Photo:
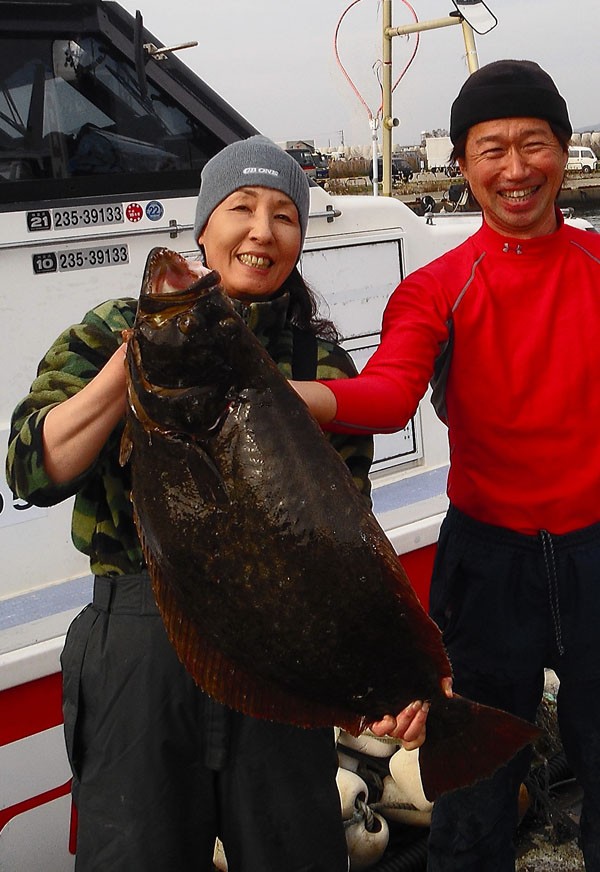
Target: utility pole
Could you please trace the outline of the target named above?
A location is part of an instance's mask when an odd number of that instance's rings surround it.
[[[445,18],[415,23],[399,27],[392,27],[392,0],[383,0],[383,42],[382,51],[383,61],[382,84],[383,91],[382,116],[383,195],[390,196],[392,188],[391,181],[392,129],[400,123],[392,114],[392,40],[395,36],[404,35],[461,24],[462,28],[469,74],[477,70],[479,65],[475,43],[474,32],[485,34],[497,24],[497,20],[482,0],[451,0],[457,10]]]
[[[392,150],[392,128],[398,125],[399,121],[392,117],[392,37],[388,35],[392,29],[392,0],[383,0],[383,54],[382,85],[383,89],[382,112],[382,134],[383,196],[390,196],[392,188],[391,158]]]

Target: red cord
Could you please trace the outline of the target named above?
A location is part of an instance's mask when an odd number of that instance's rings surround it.
[[[351,78],[341,61],[338,50],[338,35],[342,21],[346,15],[360,0],[353,0],[340,16],[335,30],[333,43],[335,58],[345,78],[363,106],[366,110],[369,120],[372,121],[374,117],[373,113]],[[416,55],[419,43],[419,34],[417,33],[413,52],[409,60],[396,80],[392,87],[393,92],[410,67]],[[415,22],[419,22],[416,12],[407,0],[401,0],[408,8],[411,12],[414,18]],[[382,115],[383,103],[383,99],[375,115],[375,119]]]

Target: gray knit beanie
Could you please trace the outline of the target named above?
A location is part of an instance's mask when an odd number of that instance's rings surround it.
[[[304,242],[308,221],[310,198],[308,179],[298,162],[268,138],[261,135],[256,135],[247,139],[235,142],[225,147],[207,162],[202,171],[194,225],[194,235],[197,240],[214,209],[227,197],[242,186],[258,186],[272,188],[288,195],[298,210],[301,232],[301,249]]]
[[[453,143],[473,125],[485,121],[511,117],[528,117],[544,119],[562,129],[570,138],[572,129],[565,101],[559,93],[553,80],[536,62],[510,59],[489,63],[470,75],[463,85],[451,108],[450,136]]]

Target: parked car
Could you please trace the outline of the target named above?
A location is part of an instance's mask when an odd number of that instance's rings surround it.
[[[404,182],[408,182],[413,178],[414,170],[410,163],[404,159],[392,157],[392,177],[399,178],[401,177]]]
[[[316,180],[318,176],[315,161],[315,155],[308,149],[293,149],[286,149],[287,153],[291,155],[299,164],[308,176],[308,177]]]
[[[565,169],[579,171],[588,174],[594,171],[598,168],[598,161],[595,154],[591,148],[587,147],[576,147],[570,146],[568,150],[568,160]]]
[[[319,152],[314,152],[312,156],[314,160],[316,171],[316,179],[319,180],[327,179],[329,176],[329,163],[327,158]]]
[[[453,160],[453,162],[447,164],[444,168],[444,172],[448,177],[453,178],[461,175],[461,172],[457,162]]]
[[[392,180],[408,182],[413,178],[414,173],[414,169],[408,161],[402,158],[392,156]],[[378,176],[380,182],[383,177],[383,159],[379,156],[378,163]],[[373,176],[373,167],[371,161],[369,172],[369,177],[372,182]]]

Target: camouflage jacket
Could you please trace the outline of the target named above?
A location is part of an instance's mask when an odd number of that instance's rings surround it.
[[[133,325],[137,303],[135,299],[126,298],[104,302],[86,314],[81,323],[70,327],[58,337],[39,365],[37,376],[28,395],[20,402],[13,413],[7,460],[7,482],[19,497],[39,506],[53,505],[75,495],[72,519],[72,537],[75,547],[89,557],[92,574],[115,576],[139,572],[145,565],[132,516],[129,469],[119,465],[118,455],[123,424],[115,428],[93,465],[77,478],[61,485],[53,484],[46,474],[43,461],[42,429],[45,416],[51,408],[75,394],[98,373],[122,341],[121,331]],[[291,377],[293,331],[287,319],[288,297],[284,295],[272,301],[254,303],[243,309],[245,320],[286,376]],[[328,437],[349,468],[359,489],[369,498],[370,491],[368,474],[372,458],[372,437],[335,434]],[[356,370],[348,354],[332,342],[318,339],[316,377],[328,379],[351,377]]]

